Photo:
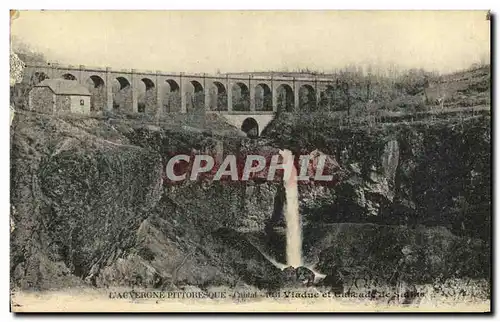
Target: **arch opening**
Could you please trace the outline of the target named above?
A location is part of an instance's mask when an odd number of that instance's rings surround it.
[[[61,77],[66,80],[72,80],[76,81],[77,80],[76,76],[72,75],[74,74],[67,73],[65,75],[64,73]]]
[[[112,88],[113,98],[113,110],[121,110],[132,111],[132,90],[130,82],[124,77],[118,77],[113,80]]]
[[[293,90],[289,85],[285,84],[281,84],[277,89],[276,91],[277,95],[277,111],[280,112],[291,112],[294,110],[294,106],[295,102]]]
[[[89,77],[89,79],[94,87],[96,88],[100,87],[104,87],[105,86],[105,82],[104,81],[101,77],[96,75],[93,75]]]
[[[106,91],[105,84],[104,80],[100,77],[96,75],[92,75],[87,79],[85,84],[91,94],[90,105],[90,111],[102,111],[106,105]]]
[[[171,79],[167,79],[166,81],[161,83],[162,99],[163,109],[165,113],[176,112],[180,112],[181,102],[180,86],[176,81]]]
[[[255,89],[255,110],[258,111],[271,111],[273,110],[272,103],[272,92],[268,85],[263,83],[262,84],[258,84]]]
[[[186,108],[187,112],[197,112],[205,110],[205,96],[204,89],[201,83],[195,80],[189,82],[191,85],[191,89],[185,93],[187,97],[186,104]]]
[[[155,84],[151,79],[147,78],[144,78],[140,80],[144,83],[146,91],[147,91],[151,90],[155,88]]]
[[[246,133],[248,137],[253,138],[255,138],[259,136],[259,126],[257,122],[254,118],[250,117],[244,120],[241,127],[241,130]]]
[[[232,109],[235,111],[249,111],[250,109],[250,93],[248,88],[245,83],[237,82],[232,87]]]
[[[212,83],[212,85],[210,89],[210,109],[214,111],[226,111],[228,110],[227,99],[227,92],[225,86],[221,83],[216,81]]]
[[[299,106],[300,110],[311,111],[315,111],[317,106],[316,103],[316,94],[314,89],[311,85],[305,84],[306,85],[302,85],[299,89]]]
[[[122,90],[120,89],[125,89],[126,87],[130,87],[130,82],[124,77],[117,77],[116,79],[118,82],[120,86],[121,87],[118,89]]]
[[[156,106],[157,102],[155,90],[155,83],[151,79],[147,78],[142,78],[139,87],[138,91],[137,108],[138,112],[141,113],[149,112],[154,114],[156,110]]]

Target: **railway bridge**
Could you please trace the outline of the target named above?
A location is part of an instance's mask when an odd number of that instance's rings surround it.
[[[146,113],[152,115],[164,115],[171,113],[213,112],[222,114],[229,122],[245,131],[257,123],[259,135],[278,111],[293,112],[301,109],[314,110],[332,104],[335,96],[334,78],[290,77],[278,75],[174,73],[169,72],[128,69],[116,69],[85,66],[64,65],[49,63],[28,65],[25,70],[23,82],[34,85],[47,78],[59,78],[77,81],[91,91],[91,111],[98,111],[118,109],[134,113]]]

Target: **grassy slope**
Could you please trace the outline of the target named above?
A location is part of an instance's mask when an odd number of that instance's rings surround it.
[[[427,91],[428,98],[435,99],[445,96],[444,106],[448,108],[457,107],[483,105],[487,105],[491,104],[490,95],[491,71],[489,66],[476,68],[458,72],[452,74],[444,75],[435,80],[431,81],[430,87]]]

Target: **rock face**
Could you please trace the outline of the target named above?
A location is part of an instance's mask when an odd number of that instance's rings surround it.
[[[399,163],[399,146],[398,141],[393,139],[385,143],[380,158],[369,163],[351,162],[345,154],[344,156],[349,175],[341,184],[337,191],[340,198],[345,201],[349,201],[352,205],[351,209],[355,208],[360,212],[358,216],[376,216],[380,215],[384,204],[389,204],[393,202],[396,193],[395,188],[395,178]]]
[[[152,152],[121,142],[109,142],[91,135],[83,129],[50,117],[24,118],[19,114],[13,133],[11,174],[12,178],[12,195],[13,219],[16,229],[12,232],[11,252],[14,278],[34,287],[48,287],[44,281],[48,279],[46,275],[54,274],[63,280],[70,275],[85,278],[94,266],[119,256],[134,243],[135,236],[132,232],[156,205],[162,194],[161,179],[161,158]],[[60,272],[53,272],[54,266],[60,267]]]
[[[478,278],[487,276],[490,268],[489,258],[489,246],[479,239],[456,236],[444,227],[431,227],[419,226],[412,228],[407,226],[352,223],[324,225],[306,230],[305,239],[314,244],[315,251],[319,253],[316,268],[321,272],[341,280],[345,283],[352,279],[361,278],[365,280],[395,282],[397,275],[412,283],[426,283],[431,281],[437,276],[466,276],[470,278]],[[342,277],[337,274],[343,271]]]
[[[221,154],[221,141],[198,133],[170,134],[151,127],[134,129],[109,124],[95,119],[79,120],[53,118],[49,116],[24,116],[19,114],[14,125],[12,143],[12,220],[11,267],[13,283],[21,287],[44,289],[86,283],[100,287],[115,285],[161,287],[171,288],[181,284],[198,285],[230,285],[239,281],[265,288],[274,288],[281,280],[281,272],[247,241],[242,232],[261,231],[274,210],[275,184],[259,185],[249,182],[237,183],[190,181],[177,185],[164,185],[162,167],[169,152],[181,153],[193,148],[210,153],[213,146]],[[237,145],[229,140],[225,142],[227,153],[236,153]]]
[[[293,150],[298,144],[302,146],[321,145],[324,153],[334,156],[342,169],[342,179],[335,187],[301,186],[301,210],[305,223],[330,222],[370,222],[384,224],[408,224],[441,225],[449,228],[454,233],[489,240],[491,200],[490,156],[491,136],[489,119],[480,117],[467,120],[463,123],[443,122],[430,125],[424,123],[411,125],[402,124],[370,129],[338,129],[333,134],[322,128],[300,130],[314,134],[296,143],[293,136],[280,138],[280,144]],[[277,125],[287,127],[285,123]]]
[[[337,271],[333,271],[324,278],[320,283],[321,286],[328,288],[334,293],[338,294],[342,294],[344,291],[344,283],[345,283],[340,275]]]
[[[490,200],[490,131],[484,120],[474,120],[462,127],[450,124],[422,128],[405,126],[372,132],[352,128],[330,134],[325,130],[310,138],[317,145],[276,137],[268,141],[221,137],[200,132],[168,131],[157,127],[127,126],[117,122],[95,119],[65,119],[17,114],[12,126],[11,189],[11,281],[19,287],[45,289],[86,283],[100,287],[119,285],[136,285],[168,289],[189,285],[201,288],[242,283],[263,288],[276,289],[286,284],[288,274],[275,267],[266,254],[280,262],[284,262],[284,239],[282,207],[284,193],[281,182],[226,182],[188,181],[181,184],[165,184],[163,169],[170,154],[177,153],[207,152],[217,156],[244,153],[256,149],[275,154],[278,146],[300,153],[302,148],[327,154],[341,169],[340,182],[334,186],[312,183],[299,185],[300,206],[303,228],[305,262],[312,263],[327,276],[331,287],[339,287],[336,270],[359,272],[369,270],[382,273],[398,265],[404,265],[406,273],[425,281],[424,267],[429,267],[433,275],[442,272],[486,276],[488,271]],[[285,127],[282,134],[303,139]],[[304,269],[305,282],[311,273]]]
[[[269,219],[274,211],[275,206],[274,201],[278,189],[277,184],[257,184],[253,182],[249,182],[245,189],[245,197],[243,198],[244,206],[242,213],[244,213],[237,228],[240,231],[248,232],[251,231],[264,231],[266,223]]]
[[[445,276],[488,276],[489,269],[491,201],[490,154],[491,138],[489,118],[478,117],[458,122],[454,121],[438,122],[432,125],[423,123],[408,125],[404,124],[370,129],[343,128],[330,133],[328,128],[310,128],[299,122],[300,126],[277,122],[276,127],[286,127],[277,137],[281,145],[293,150],[298,147],[323,146],[322,151],[335,157],[343,171],[343,177],[339,184],[333,187],[309,185],[300,187],[300,201],[304,232],[303,252],[307,263],[317,263],[316,268],[333,282],[365,274],[378,274],[380,278],[387,281],[394,277],[388,271],[401,271],[408,279],[423,282],[441,274]],[[348,271],[347,275],[337,277],[337,270]],[[309,133],[299,138],[292,133]]]

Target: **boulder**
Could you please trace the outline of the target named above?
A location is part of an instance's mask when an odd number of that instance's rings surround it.
[[[296,275],[297,281],[301,283],[302,285],[311,286],[314,282],[315,276],[314,272],[306,267],[302,266],[301,266],[296,269]]]
[[[304,286],[302,285],[311,286],[314,282],[315,276],[314,272],[306,267],[302,266],[296,268],[289,266],[283,269],[283,277],[285,282],[284,284],[288,286]]]

